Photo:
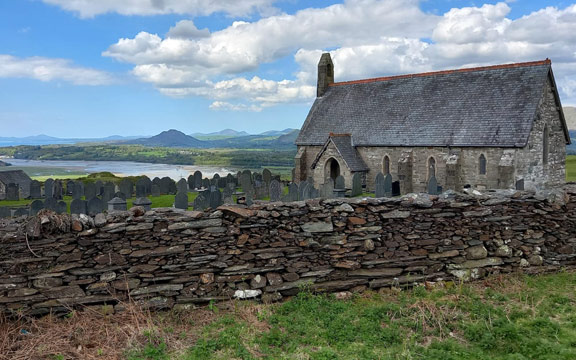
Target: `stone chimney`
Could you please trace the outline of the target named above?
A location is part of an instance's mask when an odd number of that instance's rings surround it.
[[[317,97],[322,97],[328,88],[330,84],[334,83],[334,66],[329,53],[323,53],[320,60],[318,64],[318,72],[317,93]]]

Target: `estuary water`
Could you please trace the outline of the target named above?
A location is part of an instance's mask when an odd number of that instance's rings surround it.
[[[186,178],[197,170],[201,171],[204,177],[211,177],[216,173],[224,176],[228,173],[234,173],[239,170],[231,167],[188,165],[180,165],[148,163],[117,161],[75,161],[53,160],[28,160],[7,158],[2,160],[10,163],[16,168],[24,170],[30,176],[52,175],[56,176],[68,173],[79,174],[87,174],[107,171],[119,176],[131,176],[146,175],[151,178],[167,176],[176,180],[182,178]],[[12,166],[4,169],[9,171]]]

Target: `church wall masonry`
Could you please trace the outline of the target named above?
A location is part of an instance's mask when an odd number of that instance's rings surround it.
[[[0,312],[20,311],[33,315],[62,311],[80,305],[115,304],[117,310],[122,310],[122,301],[130,299],[154,309],[180,307],[233,298],[239,290],[255,290],[250,294],[268,302],[296,293],[303,287],[319,291],[359,290],[427,281],[479,278],[489,273],[504,273],[523,271],[533,273],[556,270],[576,265],[576,187],[572,186],[564,196],[556,194],[563,204],[550,203],[542,196],[518,192],[510,197],[459,195],[450,199],[413,194],[398,198],[309,200],[305,202],[256,204],[248,208],[228,206],[204,212],[157,209],[145,213],[141,208],[92,217],[42,212],[37,217],[0,220]]]

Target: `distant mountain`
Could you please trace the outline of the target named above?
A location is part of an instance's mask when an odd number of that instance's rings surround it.
[[[568,128],[570,130],[576,130],[576,107],[568,106],[564,107],[563,106],[563,110]]]
[[[125,137],[117,135],[101,138],[58,138],[42,134],[40,135],[21,137],[0,137],[0,146],[7,146],[30,145],[34,146],[43,145],[71,144],[82,143],[96,143],[109,142],[139,138],[142,136],[137,136]]]
[[[251,135],[244,131],[238,131],[231,129],[225,129],[217,132],[207,133],[194,133],[189,135],[195,137],[217,136],[223,136],[238,137]]]
[[[160,134],[153,136],[149,138],[143,138],[132,140],[127,141],[123,141],[122,144],[136,144],[148,146],[171,147],[192,147],[199,148],[206,147],[205,142],[197,139],[184,133],[174,129],[169,129],[171,130],[161,132]]]
[[[271,136],[279,136],[291,133],[292,132],[298,129],[286,128],[288,129],[280,130],[281,131],[276,130],[272,130],[261,133],[258,135]]]
[[[294,129],[293,130],[283,135],[279,136],[276,140],[279,144],[291,144],[293,145],[300,132],[300,130]]]

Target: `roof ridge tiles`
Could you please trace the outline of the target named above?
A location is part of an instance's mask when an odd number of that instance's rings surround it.
[[[545,60],[497,65],[468,68],[445,70],[413,74],[395,75],[396,76],[381,77],[364,79],[332,83],[328,86],[338,86],[347,85],[368,83],[392,80],[408,78],[423,77],[452,74],[453,73],[458,73],[479,71],[511,68],[520,67],[551,65],[551,60],[547,58]]]

